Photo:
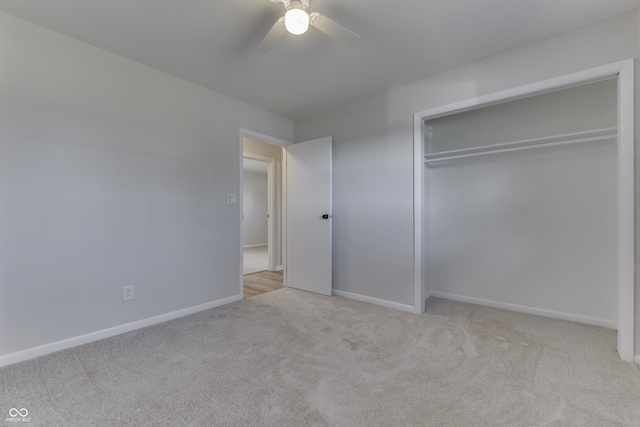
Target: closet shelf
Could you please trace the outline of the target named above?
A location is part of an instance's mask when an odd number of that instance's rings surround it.
[[[426,165],[432,164],[438,162],[499,153],[518,151],[536,148],[557,146],[581,143],[604,141],[608,141],[617,137],[617,127],[612,127],[559,135],[498,144],[432,153],[425,155]]]

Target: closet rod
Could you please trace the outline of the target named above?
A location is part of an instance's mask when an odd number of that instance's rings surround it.
[[[582,138],[604,136],[617,136],[617,127],[603,128],[591,130],[572,133],[549,136],[511,142],[488,145],[431,153],[424,156],[428,159],[435,159],[441,157],[446,157],[454,155],[472,153],[472,152],[489,151],[497,149],[508,148],[518,146],[538,144],[549,142],[556,142],[576,139],[577,138]]]
[[[504,153],[531,149],[536,148],[560,146],[581,143],[604,141],[612,140],[617,137],[617,128],[608,128],[595,131],[591,131],[552,137],[501,144],[497,144],[489,146],[443,152],[435,154],[425,155],[425,165],[432,164],[436,162],[466,158],[492,154]],[[594,136],[576,137],[580,134],[585,135],[589,134]],[[447,155],[454,153],[463,153],[465,154]],[[551,142],[540,142],[544,140]]]

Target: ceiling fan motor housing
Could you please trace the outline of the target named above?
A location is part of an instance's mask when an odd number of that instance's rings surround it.
[[[281,0],[286,10],[297,9],[301,9],[306,11],[309,7],[310,3],[310,0]]]

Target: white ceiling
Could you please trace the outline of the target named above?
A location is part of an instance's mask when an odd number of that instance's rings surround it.
[[[295,120],[383,91],[391,87],[409,83],[561,33],[633,10],[640,0],[312,0],[310,9],[328,16],[361,36],[360,44],[349,50],[313,28],[303,36],[285,35],[271,52],[262,55],[253,49],[284,10],[281,4],[263,0],[2,0],[0,10],[241,100],[288,118]]]

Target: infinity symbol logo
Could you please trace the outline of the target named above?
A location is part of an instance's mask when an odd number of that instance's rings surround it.
[[[28,414],[28,410],[25,408],[18,409],[14,408],[11,408],[9,412],[10,417],[26,417]]]

